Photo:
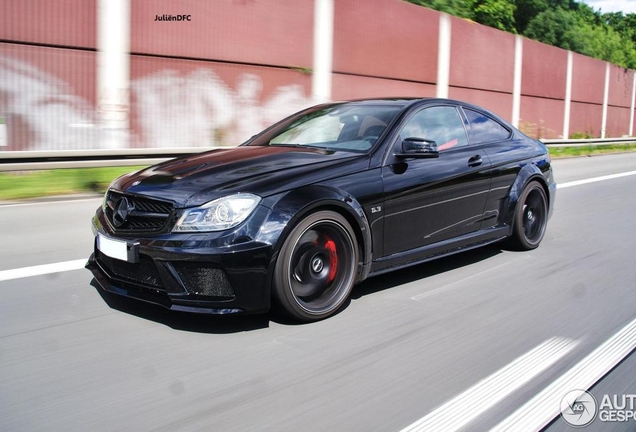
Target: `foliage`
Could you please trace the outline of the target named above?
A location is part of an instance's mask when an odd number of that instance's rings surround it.
[[[636,14],[610,13],[603,14],[584,3],[571,0],[407,0],[414,3],[513,33],[517,33],[548,44],[607,61],[617,65],[629,68],[636,68]]]
[[[473,0],[467,2],[471,7],[474,20],[485,25],[496,28],[500,30],[517,33],[514,14],[516,9],[515,4],[507,0]]]
[[[128,172],[139,170],[143,166],[130,166],[126,167],[85,168],[77,169],[64,169],[20,172],[8,172],[0,173],[0,200],[7,200],[69,194],[81,192],[103,193],[113,179]]]
[[[569,157],[591,156],[593,155],[617,153],[632,152],[636,151],[636,144],[632,143],[621,144],[620,142],[616,144],[597,146],[589,145],[591,146],[563,147],[549,147],[549,153],[552,158]]]

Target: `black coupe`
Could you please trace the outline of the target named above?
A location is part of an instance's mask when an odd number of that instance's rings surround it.
[[[162,305],[173,310],[219,314],[267,312],[273,302],[285,313],[299,321],[316,321],[334,314],[344,304],[354,285],[368,277],[502,240],[519,249],[535,249],[541,241],[554,205],[556,186],[547,149],[541,142],[531,139],[493,113],[467,103],[443,99],[379,99],[324,104],[307,109],[277,123],[236,148],[215,150],[171,160],[113,180],[92,221],[95,238],[94,252],[87,264],[99,286],[107,291]]]

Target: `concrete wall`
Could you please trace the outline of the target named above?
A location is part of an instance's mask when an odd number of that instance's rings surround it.
[[[442,14],[399,0],[336,1],[332,0],[226,0],[204,1],[130,0],[129,84],[111,90],[124,93],[122,104],[114,105],[125,121],[127,138],[121,146],[159,147],[235,145],[279,119],[319,100],[317,87],[333,100],[372,97],[409,96],[415,97],[436,96],[444,83],[449,97],[477,103],[512,121],[516,109],[520,129],[533,136],[552,139],[567,134],[621,136],[632,132],[634,71],[526,39],[516,44],[516,36],[461,19],[450,18],[450,46],[440,42]],[[107,84],[97,71],[116,67],[99,61],[104,42],[97,37],[102,0],[5,0],[0,18],[0,146],[0,150],[78,149],[99,147],[105,109],[109,109],[98,96]],[[314,57],[317,8],[326,6],[333,34],[327,57]],[[155,22],[156,15],[190,15],[190,21]],[[331,65],[330,80],[317,82],[318,71],[326,59]],[[446,50],[451,65],[447,72],[439,63]],[[515,53],[521,48],[521,62],[515,63]],[[521,84],[515,89],[515,73]],[[569,77],[568,58],[572,58]]]

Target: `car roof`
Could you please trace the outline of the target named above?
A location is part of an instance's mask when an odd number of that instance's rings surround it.
[[[408,97],[385,97],[383,98],[369,98],[349,100],[345,100],[335,101],[327,104],[336,104],[343,103],[357,105],[386,105],[406,107],[420,103],[449,103],[455,105],[463,105],[480,109],[484,109],[462,101],[452,99],[427,97],[422,98]]]

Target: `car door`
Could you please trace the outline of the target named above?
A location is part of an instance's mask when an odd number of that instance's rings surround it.
[[[463,106],[463,111],[468,123],[468,131],[470,144],[486,153],[491,163],[491,173],[492,181],[485,208],[481,229],[487,229],[495,226],[501,222],[500,208],[506,208],[505,203],[508,197],[512,186],[520,170],[520,165],[511,154],[519,154],[522,142],[511,140],[512,131],[502,124],[479,110]]]
[[[490,164],[487,154],[468,145],[465,119],[454,105],[425,107],[407,117],[400,128],[382,170],[384,193],[384,226],[383,257],[389,255],[438,243],[479,230],[490,185],[490,179],[487,172]],[[400,153],[402,140],[409,137],[422,138],[436,141],[439,152],[439,158],[402,158],[395,155]]]

